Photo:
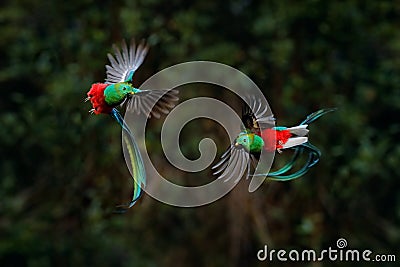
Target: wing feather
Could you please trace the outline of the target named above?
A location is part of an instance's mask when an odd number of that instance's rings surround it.
[[[224,181],[225,182],[229,181],[234,174],[235,169],[237,168],[237,164],[240,158],[240,155],[237,150],[234,150],[233,153],[228,162],[229,163],[226,168],[225,171],[217,178],[220,179],[225,178]]]
[[[113,49],[114,55],[109,53],[107,56],[109,60],[111,65],[106,65],[106,74],[107,76],[105,82],[111,84],[111,83],[126,82],[132,82],[132,78],[134,73],[140,66],[143,62],[147,54],[149,49],[144,40],[137,46],[133,38],[129,47],[123,39],[120,50],[116,45],[113,45]]]
[[[138,114],[142,113],[144,114],[148,114],[149,118],[153,117],[158,118],[163,114],[168,114],[170,110],[175,106],[175,102],[179,100],[177,96],[178,90],[174,89],[170,90],[166,89],[159,89],[157,90],[143,90],[135,94],[128,100],[127,107],[127,112],[135,112]]]
[[[225,183],[236,176],[234,183],[238,182],[248,167],[249,153],[242,148],[235,147],[232,143],[224,153],[221,157],[220,161],[215,164],[212,169],[216,171],[212,175],[218,175],[217,179],[225,178],[224,181]]]
[[[268,106],[263,107],[260,101],[258,101],[256,97],[254,95],[247,97],[246,102],[250,104],[248,106],[246,103],[242,111],[242,121],[246,129],[254,133],[258,133],[260,131],[260,127],[265,129],[266,128],[270,128],[274,127],[275,119],[272,115],[268,115],[267,110],[268,112]]]

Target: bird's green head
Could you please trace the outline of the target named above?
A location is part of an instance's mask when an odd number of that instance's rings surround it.
[[[123,82],[120,83],[110,84],[104,91],[105,100],[108,105],[112,106],[120,104],[127,97],[134,94],[135,93],[135,89],[131,84]]]
[[[236,138],[235,146],[238,147],[243,147],[245,150],[250,151],[251,142],[252,138],[251,139],[251,134],[243,133]]]
[[[242,133],[236,138],[235,147],[243,147],[246,151],[251,152],[260,152],[264,146],[264,142],[261,137],[252,133]]]

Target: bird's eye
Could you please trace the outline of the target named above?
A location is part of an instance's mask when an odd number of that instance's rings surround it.
[[[247,141],[247,139],[244,139],[243,142],[246,143]]]
[[[123,90],[125,91],[126,89],[124,86]]]

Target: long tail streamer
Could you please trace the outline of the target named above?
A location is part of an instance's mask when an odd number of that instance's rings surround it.
[[[136,142],[133,134],[117,109],[114,108],[111,113],[111,116],[119,123],[122,128],[123,132],[123,141],[126,146],[127,151],[129,155],[129,161],[132,173],[134,186],[132,199],[129,203],[117,206],[115,212],[119,213],[123,213],[134,205],[140,197],[143,191],[142,190],[146,183],[146,176],[144,164],[138,146]]]
[[[320,150],[308,142],[306,142],[294,148],[295,150],[294,154],[291,159],[289,163],[288,163],[283,167],[277,171],[268,173],[267,177],[271,180],[280,181],[286,181],[295,179],[300,177],[306,173],[312,167],[319,161],[321,154]],[[294,167],[300,155],[304,153],[308,153],[308,158],[306,162],[300,169],[295,172],[291,174],[285,174],[288,172]]]
[[[277,171],[267,173],[267,177],[271,180],[280,181],[285,181],[292,180],[298,178],[307,173],[309,169],[319,162],[321,155],[320,150],[309,142],[307,142],[300,145],[292,148],[295,150],[293,155],[290,161]],[[328,109],[322,109],[315,112],[309,115],[305,120],[300,123],[300,125],[307,125],[313,122],[322,116],[328,113],[336,110],[336,108],[330,108]],[[302,167],[295,172],[291,174],[287,174],[295,165],[299,158],[303,154],[308,154],[308,158]]]

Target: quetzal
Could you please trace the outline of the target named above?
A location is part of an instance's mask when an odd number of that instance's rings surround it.
[[[111,64],[106,66],[106,76],[105,83],[93,83],[87,95],[87,100],[91,102],[93,107],[90,112],[96,114],[109,114],[119,123],[123,130],[123,142],[125,143],[130,160],[134,183],[134,190],[132,199],[129,204],[118,206],[119,211],[123,211],[133,206],[141,195],[142,189],[146,182],[146,175],[143,161],[138,146],[135,141],[133,134],[124,120],[116,107],[120,105],[126,104],[126,112],[133,112],[146,114],[150,117],[152,116],[159,118],[162,113],[167,114],[171,108],[175,106],[174,102],[178,101],[178,91],[165,89],[157,90],[141,90],[133,86],[132,81],[135,72],[143,62],[148,52],[148,47],[143,40],[137,47],[134,40],[132,40],[129,49],[125,41],[122,42],[121,50],[115,45],[113,45],[114,55],[108,54],[108,58]]]
[[[174,104],[178,99],[177,95],[179,91],[166,89],[156,90],[141,90],[133,86],[132,81],[135,72],[143,62],[148,52],[148,46],[143,42],[136,47],[135,41],[132,40],[129,50],[125,41],[123,41],[121,51],[115,44],[113,47],[115,56],[108,54],[108,58],[112,66],[106,64],[107,76],[104,83],[97,83],[93,84],[87,95],[93,106],[90,112],[97,114],[111,114],[114,107],[127,102],[126,112],[148,113],[150,118],[152,116],[159,118],[161,113],[167,114]],[[153,108],[152,107],[155,101],[157,101]]]
[[[242,172],[247,168],[249,177],[251,161],[255,167],[262,151],[272,152],[276,151],[280,153],[285,149],[293,149],[295,150],[291,160],[278,170],[267,174],[256,174],[266,176],[271,180],[282,181],[290,180],[298,178],[304,174],[319,161],[321,154],[320,150],[309,142],[308,136],[309,130],[307,129],[308,125],[327,113],[335,110],[335,108],[325,109],[320,110],[311,114],[297,126],[291,127],[274,126],[275,118],[271,115],[266,115],[267,111],[267,107],[263,108],[259,102],[254,98],[250,98],[250,104],[251,108],[247,105],[243,108],[242,119],[243,126],[241,131],[234,142],[221,157],[220,161],[211,168],[215,170],[214,175],[219,175],[218,178],[230,179],[236,174],[238,169]],[[294,166],[302,154],[306,154],[308,158],[304,165],[296,171],[290,174],[287,174]],[[237,177],[236,182],[242,177]]]

